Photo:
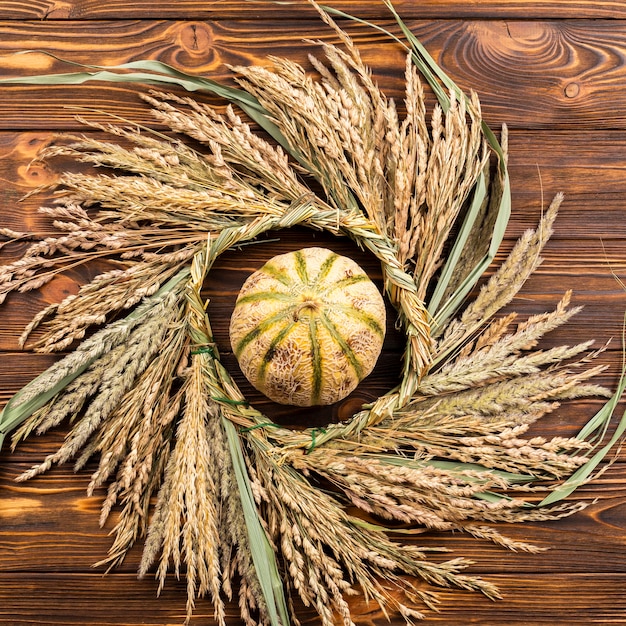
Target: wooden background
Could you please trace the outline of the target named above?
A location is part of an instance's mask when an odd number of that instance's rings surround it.
[[[611,367],[600,381],[614,386],[620,365],[620,341],[626,297],[618,278],[626,281],[626,2],[615,0],[577,2],[570,0],[397,0],[397,8],[444,69],[464,88],[478,91],[487,121],[494,127],[506,122],[511,130],[510,140],[513,213],[503,253],[524,229],[533,225],[553,194],[564,190],[566,197],[545,261],[512,306],[525,315],[553,307],[565,289],[574,288],[574,302],[586,308],[567,326],[546,339],[546,345],[596,338],[599,346],[613,337],[609,350],[600,358]],[[108,549],[112,524],[101,530],[97,525],[100,497],[85,497],[90,468],[76,476],[68,465],[26,484],[16,484],[13,478],[57,447],[65,432],[61,429],[0,453],[0,625],[96,625],[181,624],[184,615],[185,585],[171,578],[158,600],[155,581],[135,579],[140,550],[134,550],[121,568],[107,575],[91,567]],[[238,0],[16,0],[0,2],[0,75],[65,71],[61,64],[45,56],[9,57],[13,51],[38,48],[81,63],[114,64],[145,58],[159,59],[193,73],[228,79],[226,64],[261,63],[268,53],[284,55],[304,63],[313,46],[302,39],[333,37],[302,0],[284,6]],[[539,555],[514,554],[460,535],[430,537],[427,541],[476,560],[471,571],[499,585],[505,599],[494,603],[474,594],[442,589],[440,613],[429,613],[426,623],[456,625],[626,624],[626,457],[623,451],[609,472],[577,494],[590,504],[585,512],[560,522],[505,528],[513,536],[550,549]],[[98,108],[102,113],[87,114],[103,121],[107,112],[138,122],[153,123],[134,86],[93,84],[77,87],[0,86],[0,222],[7,227],[50,234],[52,226],[35,212],[46,196],[19,201],[25,193],[55,178],[56,169],[28,163],[54,135],[79,129],[70,105]],[[2,403],[53,360],[18,350],[16,338],[30,317],[44,305],[75,291],[87,270],[59,279],[39,293],[11,297],[0,310],[0,399]],[[245,255],[225,255],[210,288],[215,314],[226,311],[239,283],[270,252],[312,240],[299,230]],[[388,94],[401,96],[403,62],[397,46],[363,26],[347,25]],[[574,434],[601,404],[592,400],[564,407],[536,428],[545,435]],[[392,386],[398,346],[392,342],[378,371],[351,401],[316,419],[343,417],[357,402]],[[386,9],[376,0],[333,0],[331,5],[391,25]],[[357,624],[383,624],[383,616],[354,600],[354,613]],[[211,607],[200,600],[192,625],[213,624]],[[20,250],[7,247],[0,260],[14,259]],[[302,609],[302,623],[317,623],[310,611]],[[237,607],[231,606],[229,624],[239,624]]]

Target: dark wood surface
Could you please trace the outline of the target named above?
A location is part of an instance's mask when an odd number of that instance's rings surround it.
[[[626,296],[621,280],[626,281],[626,6],[622,0],[584,2],[485,0],[397,0],[397,8],[438,61],[463,88],[478,91],[489,124],[510,126],[510,165],[513,193],[513,215],[499,259],[526,228],[532,227],[554,193],[564,191],[566,198],[543,264],[511,306],[524,315],[552,308],[566,289],[574,289],[574,303],[586,307],[571,323],[546,338],[545,346],[596,338],[599,346],[614,338],[601,360],[610,366],[599,381],[614,386],[620,367],[620,345]],[[119,569],[107,574],[91,566],[107,552],[114,519],[102,530],[97,526],[101,494],[88,498],[85,493],[91,466],[77,475],[66,465],[26,484],[13,481],[19,473],[57,448],[64,430],[22,443],[14,453],[0,451],[0,625],[99,625],[180,624],[184,618],[185,584],[171,577],[159,599],[154,580],[135,578],[141,547],[135,549]],[[46,50],[76,62],[114,64],[141,58],[159,59],[191,72],[229,80],[226,64],[261,63],[270,52],[304,62],[314,47],[303,38],[334,39],[302,0],[275,6],[260,2],[179,0],[142,2],[122,0],[0,0],[0,76],[64,70],[60,63],[42,55],[9,57],[10,52],[25,49]],[[419,541],[449,547],[455,555],[475,559],[471,570],[498,584],[505,598],[494,603],[472,593],[442,590],[440,612],[429,613],[425,623],[504,625],[626,624],[626,453],[622,450],[612,468],[577,494],[590,505],[584,512],[559,522],[522,525],[504,529],[512,536],[549,549],[538,555],[517,554],[459,535],[433,535]],[[78,130],[75,106],[90,107],[89,117],[103,121],[110,112],[136,122],[153,124],[148,109],[137,96],[139,86],[92,84],[79,87],[0,86],[0,221],[3,226],[47,234],[53,227],[35,211],[46,200],[40,196],[21,201],[22,195],[57,176],[56,169],[28,165],[39,149],[59,133]],[[0,309],[0,401],[5,401],[54,359],[17,350],[17,337],[25,324],[44,304],[59,300],[94,271],[93,267],[67,275],[37,293],[11,297]],[[310,240],[310,233],[283,233],[280,243],[260,245],[245,256],[224,255],[208,287],[218,339],[226,333],[227,313],[241,280],[272,251]],[[401,96],[403,62],[400,50],[383,36],[362,26],[346,25],[387,93]],[[544,435],[573,435],[601,404],[590,400],[567,405],[535,427]],[[355,400],[380,394],[393,384],[399,346],[391,338],[381,365]],[[337,0],[331,5],[392,26],[385,8],[377,1]],[[353,599],[355,623],[385,624],[384,616]],[[213,624],[211,607],[200,600],[192,625]],[[310,419],[327,420],[345,416],[354,406],[347,403]],[[20,253],[18,247],[3,250],[0,261],[8,261]],[[310,610],[301,608],[302,624],[317,624]],[[228,623],[239,624],[237,606],[230,606]],[[345,241],[328,242],[344,250]]]

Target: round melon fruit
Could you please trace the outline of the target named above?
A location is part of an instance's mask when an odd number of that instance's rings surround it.
[[[333,403],[347,396],[373,368],[382,348],[385,330],[385,306],[381,294],[367,275],[354,261],[324,248],[313,247],[275,256],[246,280],[238,296],[230,324],[230,342],[242,371],[253,386],[275,402],[300,406],[324,405]]]

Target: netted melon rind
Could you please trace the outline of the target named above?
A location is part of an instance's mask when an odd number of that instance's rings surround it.
[[[381,294],[365,272],[353,260],[317,246],[276,256],[248,278],[240,291],[230,323],[231,344],[243,373],[253,386],[275,402],[300,406],[327,405],[343,399],[372,371],[382,348],[385,330],[385,306]]]

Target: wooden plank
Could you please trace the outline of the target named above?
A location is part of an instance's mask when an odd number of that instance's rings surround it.
[[[626,99],[626,67],[623,62],[626,25],[620,21],[437,21],[410,21],[409,26],[462,88],[476,90],[481,97],[486,119],[495,125],[505,122],[512,128],[576,129],[587,126],[599,129],[624,128],[626,121],[614,103]],[[5,22],[0,25],[0,69],[4,76],[69,70],[65,66],[45,56],[6,57],[14,51],[31,48],[50,51],[71,61],[116,64],[139,58],[158,59],[190,72],[225,81],[230,75],[224,64],[265,63],[268,51],[306,64],[307,53],[316,51],[315,45],[303,42],[295,48],[292,43],[310,37],[331,41],[335,37],[316,21],[286,21],[277,34],[272,23],[259,20],[239,22],[118,21],[113,28],[106,22],[93,22],[86,31],[82,22]],[[139,122],[150,122],[143,107],[138,106],[134,90],[126,85],[100,86],[94,84],[82,87],[3,86],[3,97],[0,103],[0,128],[76,128],[73,111],[58,108],[60,102],[100,110]],[[367,62],[377,69],[376,78],[390,96],[401,98],[402,51],[382,34],[362,26],[348,25]]]
[[[611,246],[598,244],[586,251],[579,241],[552,241],[544,253],[544,263],[527,282],[516,298],[505,310],[517,312],[521,319],[534,314],[552,310],[567,290],[573,290],[573,305],[584,308],[566,324],[547,335],[543,343],[546,347],[581,342],[594,338],[600,346],[612,338],[616,342],[611,349],[619,351],[619,340],[623,326],[623,315],[626,308],[626,290],[618,283],[619,276],[623,280],[626,272],[619,256],[619,246]],[[285,246],[271,245],[265,255],[248,255],[244,263],[241,253],[230,253],[216,263],[207,284],[206,296],[210,299],[209,310],[220,349],[226,353],[230,351],[228,343],[228,324],[238,290],[247,276],[262,264],[263,259],[286,250],[321,244],[320,239],[295,241],[286,237],[287,233],[276,233],[285,239]],[[88,272],[78,269],[54,280],[36,293],[11,294],[4,305],[0,307],[0,351],[18,351],[18,339],[31,318],[43,308],[73,293],[97,271],[97,266],[91,265]],[[396,353],[402,349],[403,339],[392,332],[396,317],[393,309],[388,310],[388,342],[386,349]],[[348,254],[352,250],[340,241],[324,242],[341,253]],[[367,269],[373,277],[377,272],[377,262],[371,258]],[[567,257],[568,251],[576,250],[576,256]],[[497,263],[502,261],[504,255],[498,255]],[[617,279],[611,275],[611,271],[616,271]]]
[[[172,626],[181,624],[184,619],[184,582],[170,582],[158,600],[155,596],[153,580],[137,581],[132,574],[113,574],[103,577],[97,574],[12,574],[0,576],[0,624],[11,626],[83,626],[87,623],[93,626],[146,625]],[[513,624],[528,626],[562,626],[600,624],[622,624],[626,605],[626,576],[601,574],[559,575],[513,575],[484,576],[499,587],[505,599],[494,602],[474,593],[440,590],[439,613],[428,611],[424,625],[458,626],[462,624],[475,624],[485,626],[506,626]],[[380,612],[357,597],[350,601],[360,624],[376,624],[389,623],[393,626],[404,624],[404,620],[394,617],[388,622]],[[200,626],[212,622],[213,609],[206,600],[200,600],[189,626]],[[242,623],[235,608],[230,604],[225,617],[229,626],[238,626]],[[319,624],[308,609],[300,608],[301,624]]]
[[[613,338],[612,350],[619,351],[619,340],[623,326],[623,314],[626,307],[626,296],[623,290],[608,273],[599,278],[581,273],[577,274],[574,268],[567,273],[560,269],[549,275],[546,270],[538,272],[529,281],[514,301],[504,311],[517,313],[521,320],[528,316],[552,310],[566,291],[571,288],[574,292],[573,305],[584,308],[565,325],[547,334],[542,343],[545,347],[582,342],[594,338],[598,346]],[[19,294],[11,296],[0,310],[0,351],[14,351],[18,349],[17,341],[23,330],[32,317],[48,303],[36,294]],[[229,293],[223,298],[213,292],[212,301],[209,308],[218,342],[225,353],[229,352],[227,331],[234,296]],[[72,291],[78,286],[78,282],[63,279],[48,287],[46,292],[57,296],[54,300],[59,301],[62,287],[66,285],[65,293]],[[402,339],[389,337],[386,349],[396,354],[401,350]],[[388,326],[390,334],[396,317],[390,309]],[[224,271],[221,275],[225,281],[235,280]]]
[[[251,387],[240,372],[232,355],[227,354],[222,357],[222,361],[248,400],[272,421],[295,427],[322,427],[328,424],[350,418],[364,404],[389,391],[399,380],[397,372],[401,369],[400,353],[389,353],[385,352],[371,375],[363,381],[351,395],[343,401],[330,407],[300,408],[288,407],[272,403]],[[589,398],[566,403],[554,415],[544,418],[534,431],[543,436],[558,436],[569,437],[575,435],[606,401],[602,398]],[[0,372],[0,402],[6,402],[26,384],[53,362],[54,357],[40,355],[7,353],[1,356],[10,362],[10,366]],[[32,464],[43,458],[62,443],[63,434],[53,433],[41,439],[34,438],[20,444],[18,450],[20,454],[12,459],[23,460],[25,454]],[[621,369],[620,352],[606,353],[599,356],[596,364],[609,366],[606,371],[594,378],[594,382],[609,389],[616,387]],[[615,419],[622,415],[618,409]],[[39,445],[44,446],[45,450],[39,450]]]
[[[620,265],[620,241],[626,234],[626,214],[619,203],[626,193],[626,140],[622,131],[575,130],[554,132],[513,130],[510,134],[509,143],[513,212],[507,233],[507,238],[518,238],[525,229],[534,227],[547,204],[557,192],[565,192],[565,197],[552,240],[573,239],[578,241],[576,253],[588,255],[583,264],[602,265],[603,261]],[[38,207],[52,203],[51,193],[32,194],[39,186],[52,184],[62,171],[89,171],[87,167],[67,158],[55,160],[45,164],[35,161],[39,151],[54,141],[68,141],[66,134],[55,135],[46,131],[2,131],[0,135],[0,178],[3,182],[0,197],[3,206],[10,208],[2,217],[2,225],[16,230],[32,232],[47,236],[55,231],[47,217],[38,214]],[[18,255],[23,247],[2,250],[2,258],[7,260]],[[111,139],[106,134],[88,133],[104,140]]]
[[[545,576],[516,576],[511,578],[504,576],[485,577],[499,586],[505,602],[495,604],[483,598],[474,597],[467,593],[458,595],[448,592],[443,593],[439,613],[429,616],[425,623],[455,626],[462,624],[473,624],[485,626],[502,626],[513,624],[528,626],[551,626],[557,624],[569,625],[614,624],[624,623],[625,597],[621,576],[589,575],[552,575]]]
[[[149,579],[138,581],[133,574],[103,576],[99,573],[70,574],[44,573],[21,574],[11,573],[0,575],[0,623],[9,626],[84,626],[88,624],[92,626],[149,624],[163,626],[177,626],[183,623],[185,616],[185,585],[183,581],[171,580],[157,599],[154,581]],[[199,626],[212,618],[213,611],[208,603],[199,602],[197,610],[190,626]],[[238,626],[242,623],[236,605],[230,604],[226,616],[228,625]]]
[[[41,462],[47,455],[55,452],[63,442],[70,426],[65,423],[41,436],[34,435],[20,442],[13,451],[9,442],[3,452],[1,462],[7,462],[6,479],[10,483],[27,468]],[[558,437],[571,437],[605,404],[602,398],[584,399],[565,403],[551,414],[545,416],[530,429],[529,436]],[[616,448],[614,456],[609,454],[609,459],[615,460],[616,474],[611,470],[611,477],[617,476],[619,480],[622,475],[621,463],[626,462],[626,450]],[[598,485],[601,498],[605,483],[602,478],[587,487],[581,487],[581,493],[587,493],[586,488],[592,495],[588,497],[593,500],[595,487]],[[70,461],[62,470],[55,469],[54,472],[60,472],[63,476],[72,472],[73,465]],[[91,471],[88,465],[86,470],[81,475],[84,482],[81,489],[86,488]],[[333,420],[331,408],[325,416],[327,424]],[[610,384],[612,381],[607,378],[598,377],[600,383]],[[613,424],[621,417],[621,408],[617,409]],[[607,478],[609,491],[618,487]],[[283,420],[287,424],[294,419],[292,415]]]
[[[3,495],[0,501],[0,574],[27,572],[75,572],[86,571],[105,557],[112,541],[109,532],[114,528],[117,518],[115,509],[103,529],[98,526],[99,511],[105,492],[103,488],[93,496],[88,498],[86,491],[90,476],[97,466],[92,461],[80,474],[73,474],[71,466],[65,465],[26,483],[15,483],[13,479],[43,457],[43,453],[53,451],[50,437],[39,442],[39,457],[31,451],[30,461],[25,462],[23,454],[6,455],[0,464],[0,489]],[[535,574],[564,573],[626,573],[626,463],[616,463],[595,485],[581,488],[573,500],[587,502],[588,508],[571,517],[551,522],[495,525],[503,534],[516,540],[530,543],[546,551],[536,554],[515,552],[457,533],[429,533],[412,540],[418,545],[431,548],[444,546],[452,551],[447,557],[465,557],[475,562],[468,571],[474,574],[515,573]],[[142,547],[141,540],[115,572],[133,573],[138,570]],[[104,567],[94,570],[103,573]]]
[[[133,18],[204,19],[242,19],[261,18],[271,12],[276,20],[292,18],[296,15],[313,16],[313,11],[304,0],[297,0],[291,3],[256,0],[243,4],[234,0],[227,0],[217,3],[208,3],[201,0],[182,0],[178,2],[159,0],[152,2],[141,1],[130,4],[124,0],[108,0],[101,2],[94,0],[66,0],[62,2],[50,0],[0,2],[0,19],[14,20],[21,19],[54,20],[77,19],[83,20]],[[596,0],[588,2],[580,2],[569,0],[535,0],[531,2],[515,2],[511,0],[475,0],[470,3],[459,0],[423,0],[417,3],[412,0],[395,0],[394,5],[400,14],[407,17],[436,19],[446,17],[473,19],[487,17],[526,19],[548,18],[577,19],[625,18],[626,12],[622,0]],[[369,19],[385,18],[388,14],[381,3],[364,3],[359,0],[334,0],[330,6]]]
[[[264,412],[274,421],[302,426],[321,427],[330,422],[340,421],[348,418],[364,404],[374,401],[379,396],[387,392],[400,381],[401,359],[401,352],[397,350],[384,350],[374,370],[347,398],[328,409],[318,407],[306,408],[296,408],[272,403],[251,387],[240,372],[234,358],[230,353],[223,356],[223,362],[248,399],[260,410]],[[1,356],[11,363],[0,371],[0,402],[6,402],[26,384],[54,362],[55,357],[46,355],[20,354],[7,353]],[[611,376],[606,382],[610,383],[615,377]]]
[[[551,190],[566,189],[568,194],[556,225],[556,232],[546,251],[544,264],[523,291],[521,313],[533,313],[532,302],[537,293],[551,294],[556,298],[567,288],[576,288],[576,303],[586,304],[586,310],[567,328],[568,340],[586,338],[590,334],[585,325],[602,327],[606,334],[600,340],[620,334],[624,301],[622,288],[611,276],[611,272],[624,277],[624,264],[621,238],[626,230],[626,216],[617,202],[624,194],[624,140],[619,132],[602,132],[596,145],[587,132],[549,134],[541,132],[524,134],[520,130],[511,137],[511,167],[514,191],[514,211],[509,229],[510,237],[518,236],[539,219],[542,203],[540,182]],[[45,204],[48,196],[38,196],[19,202],[24,193],[54,178],[53,170],[36,165],[27,167],[41,145],[49,141],[49,134],[29,133],[19,134],[3,133],[0,157],[0,176],[8,182],[3,188],[5,206],[15,207],[3,222],[13,228],[49,233],[50,223],[36,213],[39,204]],[[10,305],[0,310],[3,323],[0,333],[0,348],[15,350],[17,337],[28,320],[44,306],[75,292],[80,284],[99,270],[96,265],[86,269],[75,271],[43,288],[40,293],[12,296]],[[255,269],[251,264],[242,265],[241,255],[234,254],[218,265],[220,277],[226,277],[226,293],[232,298],[247,272]],[[275,234],[291,246],[304,242],[303,237],[284,232]],[[23,245],[5,249],[1,257],[7,261],[16,257],[24,249]],[[317,245],[323,240],[329,245],[333,238],[311,235],[308,241]],[[54,163],[55,170],[74,169],[73,164],[69,161]],[[498,257],[499,262],[512,244],[509,237]],[[544,302],[536,301],[537,306],[548,308],[554,304],[544,298]],[[554,163],[553,154],[566,155]],[[606,309],[609,297],[614,305]],[[235,276],[223,272],[233,270]],[[561,340],[561,335],[556,335],[555,341]]]
[[[565,192],[565,197],[552,240],[574,239],[579,242],[576,247],[577,254],[590,256],[583,261],[599,267],[604,262],[619,265],[621,240],[626,234],[626,214],[619,203],[626,194],[626,140],[622,131],[577,130],[555,132],[514,130],[510,132],[509,143],[513,212],[507,233],[508,239],[519,237],[524,230],[535,226],[542,212],[556,192]],[[39,206],[51,204],[53,198],[49,192],[24,197],[41,186],[52,184],[62,171],[89,171],[87,167],[67,158],[55,160],[45,164],[35,161],[39,151],[54,141],[68,141],[66,134],[54,135],[47,131],[16,132],[7,130],[0,132],[0,179],[3,183],[0,193],[0,202],[8,209],[2,217],[2,225],[16,230],[34,232],[46,236],[56,231],[48,218],[37,213]],[[14,258],[23,248],[1,250],[2,259]],[[106,134],[88,133],[104,140],[111,139]],[[147,107],[142,103],[140,107],[147,116]]]

